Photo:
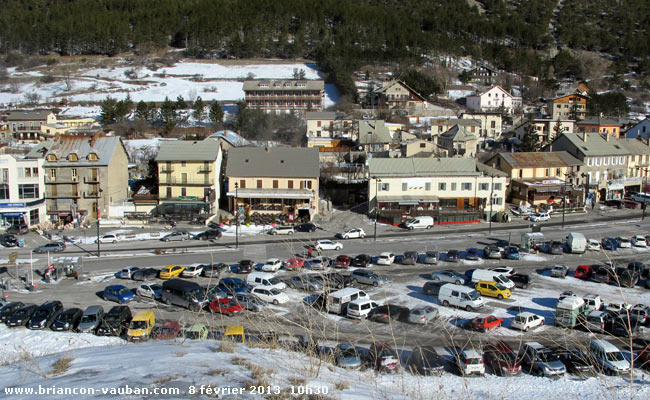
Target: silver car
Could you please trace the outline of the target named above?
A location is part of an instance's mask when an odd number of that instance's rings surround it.
[[[408,322],[416,324],[427,324],[431,321],[438,317],[438,309],[434,307],[430,306],[423,305],[414,308],[410,310],[408,318]]]
[[[162,237],[160,240],[165,242],[172,241],[181,241],[188,240],[192,237],[190,235],[187,231],[176,231],[168,234]]]
[[[550,272],[550,276],[553,277],[565,278],[568,274],[569,268],[565,265],[561,264],[557,264],[552,267],[552,268]]]
[[[450,270],[444,270],[440,271],[436,271],[432,273],[431,278],[435,281],[440,281],[452,283],[459,285],[465,284],[465,277],[454,271]]]
[[[427,251],[424,255],[422,259],[422,263],[427,264],[437,264],[439,255],[437,251]]]
[[[266,303],[255,296],[251,294],[247,293],[238,293],[233,298],[234,302],[244,307],[247,311],[260,312],[266,307]]]
[[[325,268],[330,266],[330,262],[329,258],[322,256],[323,257],[318,257],[310,259],[307,262],[311,270],[324,270]]]
[[[309,292],[313,292],[322,290],[323,286],[321,281],[305,275],[301,276],[294,276],[286,283],[290,286],[296,289],[304,290]]]
[[[357,283],[357,282],[375,286],[378,286],[389,282],[387,278],[379,275],[374,272],[363,269],[358,269],[353,271],[350,275],[350,279],[353,284]]]
[[[99,325],[102,321],[104,315],[104,311],[102,306],[97,305],[93,305],[86,308],[77,327],[77,331],[83,333],[95,333]]]

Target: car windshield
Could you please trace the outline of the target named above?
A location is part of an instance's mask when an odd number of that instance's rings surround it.
[[[118,294],[122,295],[127,293],[130,292],[130,289],[129,289],[125,287],[121,289],[118,292]]]
[[[624,357],[622,353],[617,351],[615,352],[606,352],[606,359],[609,361],[614,362],[623,361],[624,359]]]
[[[358,355],[355,348],[351,347],[350,347],[341,351],[341,356],[345,358],[358,357]]]
[[[511,363],[515,363],[516,357],[514,353],[505,353],[498,351],[497,351],[493,353],[496,359],[501,362]]]
[[[277,264],[277,261],[275,260],[270,260],[266,262],[266,265],[273,265]]]
[[[539,359],[543,362],[551,362],[558,361],[559,357],[555,354],[549,351],[543,351],[538,353],[538,355]]]
[[[272,288],[269,290],[272,295],[279,295],[280,293],[280,291],[278,289]]]
[[[468,293],[470,299],[473,300],[478,300],[480,298],[480,294],[475,290],[472,291]]]
[[[83,323],[91,322],[95,322],[96,320],[96,315],[92,314],[94,315],[83,315],[81,321]]]
[[[47,310],[38,310],[33,316],[33,318],[38,319],[47,317],[49,313]]]
[[[499,283],[498,283],[495,285],[497,289],[501,290],[505,290],[507,288]]]
[[[165,327],[166,328],[162,328],[161,333],[164,334],[170,334],[175,332],[175,328]],[[132,322],[132,329],[143,329],[141,328],[134,328]],[[133,321],[136,322],[144,322],[142,321]]]
[[[132,321],[130,325],[130,329],[143,329],[147,328],[147,322],[145,321]]]
[[[162,290],[162,286],[158,284],[154,284],[150,286],[150,289],[153,291],[157,291]]]

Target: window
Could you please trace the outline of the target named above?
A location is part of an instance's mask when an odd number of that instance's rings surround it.
[[[560,168],[556,168],[556,176],[560,176],[561,174],[561,170]]]
[[[294,181],[292,180],[288,180],[288,187],[289,189],[293,189],[294,185]]]
[[[490,127],[492,128],[496,128],[496,121],[491,121],[491,123]]]
[[[484,191],[490,190],[489,189],[489,184],[487,183],[480,183],[479,190]]]
[[[547,168],[545,170],[545,177],[549,177],[550,175],[550,170],[551,169]]]
[[[492,200],[492,204],[495,205],[502,205],[503,201],[503,198],[499,197],[493,197]]]
[[[464,182],[463,184],[462,182],[461,190],[464,191],[471,191],[472,189],[472,183],[470,182]]]
[[[55,155],[53,154],[48,154],[47,157],[47,161],[50,162],[55,162],[57,159]]]
[[[76,168],[72,168],[71,170],[71,174],[72,180],[76,181],[78,179],[77,170]]]
[[[279,181],[277,180],[273,180],[272,184],[274,189],[277,189],[279,186]]]
[[[186,166],[186,161],[181,161],[181,166],[184,167]]]
[[[183,187],[181,189],[181,195],[184,199],[187,195],[187,188]]]
[[[389,191],[389,183],[380,183],[379,186],[379,190],[382,191]]]
[[[30,210],[29,219],[30,217],[30,225],[36,225],[40,223],[40,220],[39,213],[38,209],[32,209],[34,210]]]
[[[426,182],[425,185],[425,191],[430,191],[431,189],[431,182]]]
[[[456,182],[452,182],[451,185],[451,190],[453,191],[457,190],[457,184]]]
[[[19,198],[22,199],[35,199],[39,197],[39,191],[38,184],[20,184],[19,187]]]
[[[77,154],[73,153],[70,153],[67,158],[69,162],[70,161],[78,161],[78,157]]]
[[[0,178],[1,178],[1,182],[8,182],[8,170],[7,168],[3,168],[2,170],[2,174]]]
[[[502,184],[500,183],[494,183],[494,189],[492,190],[497,191],[503,190],[502,189]]]
[[[8,200],[9,198],[9,185],[7,184],[0,184],[0,200]]]
[[[169,199],[172,197],[172,189],[171,187],[167,187],[166,190],[166,198]],[[57,186],[53,186],[54,188]]]
[[[37,167],[33,167],[32,170],[32,177],[38,177],[39,175],[38,169]]]
[[[312,181],[310,180],[304,180],[300,182],[301,189],[312,189]]]
[[[593,166],[593,158],[588,158],[587,161],[587,165],[589,166]]]
[[[239,188],[243,189],[246,188],[246,181],[245,179],[241,179],[240,181]]]
[[[426,146],[427,145],[423,142],[421,143],[420,144],[420,148],[425,148]]]
[[[261,180],[257,180],[257,188],[260,189],[263,187],[263,181]]]
[[[97,161],[98,159],[98,157],[96,153],[89,153],[87,157],[88,160],[91,161]]]
[[[601,166],[602,164],[602,157],[600,157],[596,159],[596,166]]]
[[[407,182],[403,182],[402,185],[402,191],[407,191],[408,189],[408,184]]]
[[[625,162],[624,156],[621,156],[619,159],[619,164],[623,165]],[[646,156],[646,163],[647,161],[647,157],[649,156]]]
[[[20,169],[17,171],[22,172],[23,172],[23,177],[31,177],[31,168],[23,168],[25,169]]]
[[[608,166],[610,163],[610,157],[604,157],[603,165]]]

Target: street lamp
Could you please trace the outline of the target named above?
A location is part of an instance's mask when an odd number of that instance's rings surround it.
[[[376,241],[377,237],[377,222],[379,210],[378,205],[378,183],[382,181],[377,177],[373,177],[374,180],[375,178],[375,190],[375,213],[374,218],[375,216],[374,227],[374,241]]]
[[[236,249],[238,249],[238,245],[239,225],[239,208],[237,203],[238,193],[238,183],[234,183],[235,189],[235,194],[234,205],[235,209],[236,227]]]
[[[100,251],[100,211],[99,207],[98,202],[100,195],[103,191],[100,187],[97,192],[96,195],[96,199],[95,204],[97,220],[97,257],[99,258],[101,254]]]
[[[581,177],[586,178],[585,195],[584,202],[583,200],[585,207],[586,205],[586,201],[590,192],[590,185],[589,181],[590,175],[587,173],[583,172],[582,174],[581,172]]]
[[[643,194],[647,183],[647,180],[648,168],[641,168],[640,166],[636,166],[636,169],[644,172],[644,175],[642,181],[642,186],[641,191]],[[647,204],[644,196],[644,200],[642,206],[642,222],[645,218]]]
[[[493,208],[494,188],[494,179],[495,175],[489,175],[491,178],[491,187],[490,200],[489,198],[490,204],[489,227],[489,234],[491,234],[491,230],[493,214]]]
[[[565,219],[566,199],[566,182],[567,178],[572,174],[566,173],[563,174],[565,178],[564,180],[564,184],[562,194],[563,205],[562,210],[562,229],[564,229],[565,225]]]

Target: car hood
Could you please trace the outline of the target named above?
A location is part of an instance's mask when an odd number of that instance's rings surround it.
[[[97,322],[80,322],[78,326],[78,329],[81,330],[87,330],[95,328],[97,326]]]
[[[542,362],[541,364],[545,367],[549,369],[557,371],[565,368],[564,364],[560,361],[553,361],[551,362]]]
[[[340,365],[350,367],[359,366],[361,365],[361,361],[359,357],[349,356],[351,357],[340,357],[339,356],[338,361]]]
[[[130,336],[138,337],[143,336],[147,334],[147,330],[143,329],[129,329],[127,334]]]

